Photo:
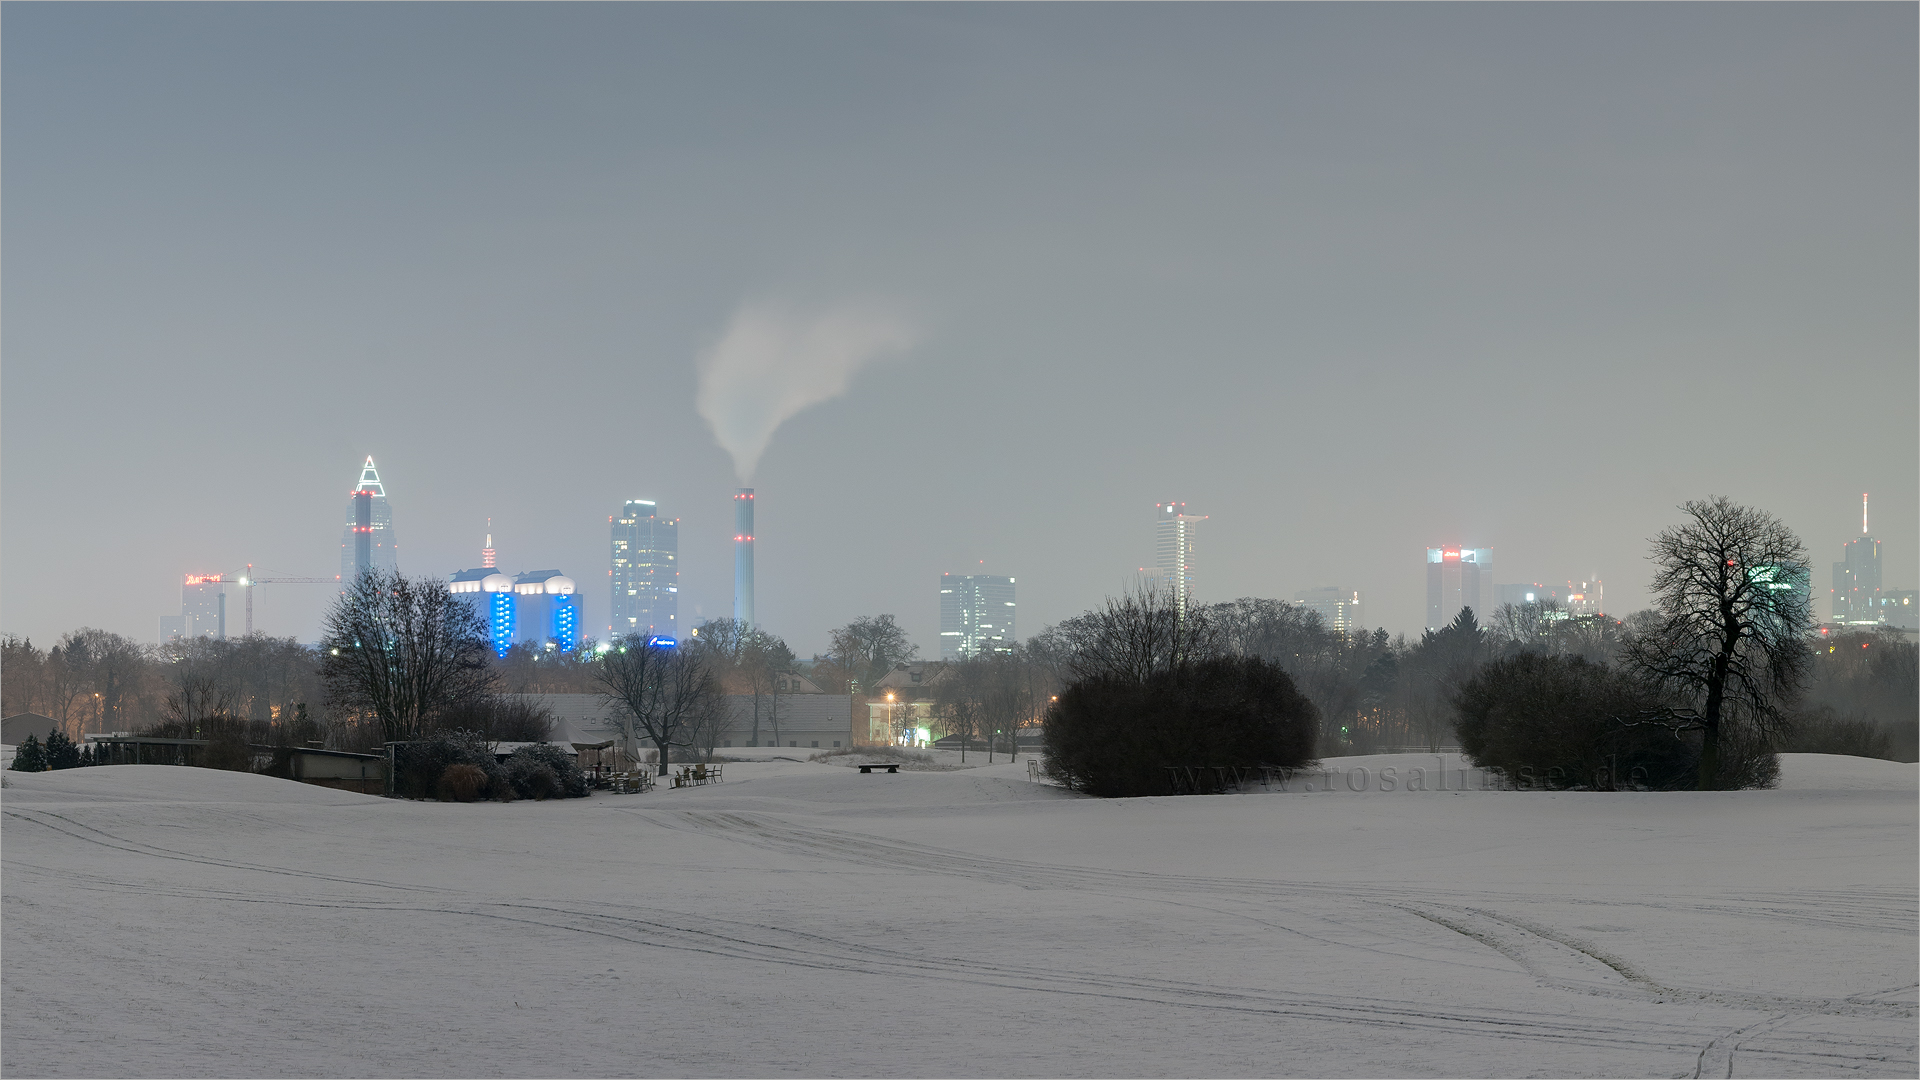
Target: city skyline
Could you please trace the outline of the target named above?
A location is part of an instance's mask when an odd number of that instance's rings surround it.
[[[1483,625],[1502,604],[1554,603],[1575,615],[1606,613],[1620,618],[1629,612],[1604,607],[1600,578],[1566,580],[1565,585],[1501,581],[1490,572],[1491,548],[1427,548],[1427,631],[1445,624],[1463,606],[1472,606]],[[665,620],[640,631],[609,627],[608,639],[629,632],[677,634],[678,519],[655,518],[656,500],[630,500],[608,520],[612,528],[609,619],[619,610],[622,582],[633,585],[632,611],[654,610],[639,604],[640,584],[651,581],[649,560],[660,561],[672,585],[646,584]],[[1881,585],[1880,545],[1867,534],[1866,495],[1862,495],[1861,535],[1843,546],[1844,559],[1832,565],[1831,622],[1873,622],[1889,615],[1881,597],[1906,594]],[[242,575],[187,575],[180,616],[159,615],[157,640],[163,644],[171,636],[227,637],[226,609],[227,585],[242,586]],[[1159,503],[1154,506],[1157,566],[1115,592],[1145,584],[1163,586],[1177,577],[1169,567],[1183,565],[1185,584],[1192,586],[1192,526],[1207,516],[1187,514],[1185,503]],[[1013,577],[943,573],[933,646],[922,651],[948,660],[959,654],[954,639],[963,618],[956,585],[976,581],[1002,583],[1010,608]],[[1363,617],[1359,592],[1334,585],[1295,590],[1289,602],[1319,613],[1328,626],[1344,631],[1377,629]],[[509,579],[492,571],[496,556],[493,533],[488,532],[481,553],[482,566],[435,575],[470,591],[480,591],[482,578]],[[481,611],[500,647],[526,638],[511,606],[506,613]],[[595,614],[582,594],[567,601],[567,622],[576,638],[597,637],[581,628],[595,626]],[[734,533],[736,598],[741,570],[741,548],[747,549],[747,581],[751,581],[751,542]],[[751,509],[737,509],[753,496],[749,488],[736,492],[735,528],[751,527]],[[370,454],[357,489],[384,492]],[[1858,583],[1863,598],[1849,603],[1843,583]],[[351,561],[352,527],[342,542]],[[987,636],[999,642],[1012,627],[1011,618],[1004,632]],[[537,617],[543,627],[554,620],[549,612]],[[540,580],[560,576],[558,571],[541,571]]]
[[[1689,499],[1721,494],[1780,516],[1825,570],[1857,534],[1859,492],[1872,491],[1887,593],[1920,585],[1920,466],[1909,453],[1823,452],[1798,435],[1809,416],[1842,415],[1875,445],[1916,445],[1914,11],[1897,7],[929,8],[789,9],[44,5],[5,12],[6,395],[0,398],[0,629],[44,642],[84,625],[146,639],[178,602],[183,575],[257,567],[333,577],[343,469],[372,455],[409,536],[400,568],[440,577],[470,566],[476,527],[488,516],[507,562],[601,572],[608,510],[641,493],[680,517],[681,622],[733,611],[730,492],[756,487],[755,620],[808,654],[853,617],[892,612],[929,656],[938,648],[933,575],[979,561],[1018,572],[1027,633],[1094,607],[1156,558],[1142,509],[1172,494],[1207,512],[1196,598],[1281,597],[1333,583],[1362,592],[1367,623],[1417,635],[1426,615],[1417,550],[1445,540],[1498,547],[1501,583],[1599,573],[1615,613],[1646,606],[1647,544]],[[727,446],[700,408],[701,358],[768,325],[779,348],[727,352],[735,375],[804,355],[819,379],[783,388]],[[326,589],[255,589],[257,629],[309,637]],[[502,408],[553,407],[532,454],[498,436]],[[177,454],[184,419],[212,411],[211,439]],[[587,586],[585,625],[609,625],[608,591]]]

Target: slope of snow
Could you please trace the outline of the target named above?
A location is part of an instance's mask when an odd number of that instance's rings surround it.
[[[1788,754],[1778,790],[1730,793],[1545,793],[1478,790],[1454,776],[1407,791],[1411,769],[1459,771],[1458,757],[1339,758],[1281,792],[1098,801],[1028,781],[1025,763],[892,775],[787,759],[728,764],[725,785],[542,803],[452,805],[394,802],[225,772],[134,765],[6,778],[0,876],[0,1071],[10,1075],[1853,1075],[1914,1076],[1920,811],[1915,765]]]

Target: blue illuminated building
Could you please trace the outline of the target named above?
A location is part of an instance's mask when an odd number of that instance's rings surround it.
[[[471,606],[487,625],[489,640],[497,654],[504,655],[515,642],[524,641],[572,650],[580,645],[582,620],[579,596],[573,580],[555,570],[535,571],[510,577],[491,567],[456,572],[449,580],[449,592]]]
[[[556,570],[543,570],[517,574],[512,583],[519,638],[542,646],[551,643],[562,649],[573,649],[579,645],[581,623],[579,597],[574,581]]]

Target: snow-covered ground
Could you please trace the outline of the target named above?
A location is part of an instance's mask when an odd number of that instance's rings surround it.
[[[137,765],[7,777],[0,848],[0,1071],[8,1075],[1619,1075],[1915,1075],[1920,931],[1916,767],[1863,759],[1788,755],[1779,790],[1735,793],[1589,794],[1440,789],[1407,791],[1409,775],[1441,764],[1414,755],[1333,760],[1319,781],[1251,795],[1097,801],[1027,781],[1026,764],[892,775],[784,759],[728,765],[725,785],[558,802],[460,805],[392,802],[232,773]]]

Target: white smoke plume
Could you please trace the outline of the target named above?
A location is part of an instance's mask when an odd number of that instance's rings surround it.
[[[721,446],[732,455],[740,482],[747,484],[778,426],[802,410],[845,394],[854,373],[877,359],[912,348],[918,338],[915,328],[904,316],[878,307],[847,305],[807,314],[779,304],[749,304],[737,310],[721,340],[699,358],[698,412],[709,424]]]

